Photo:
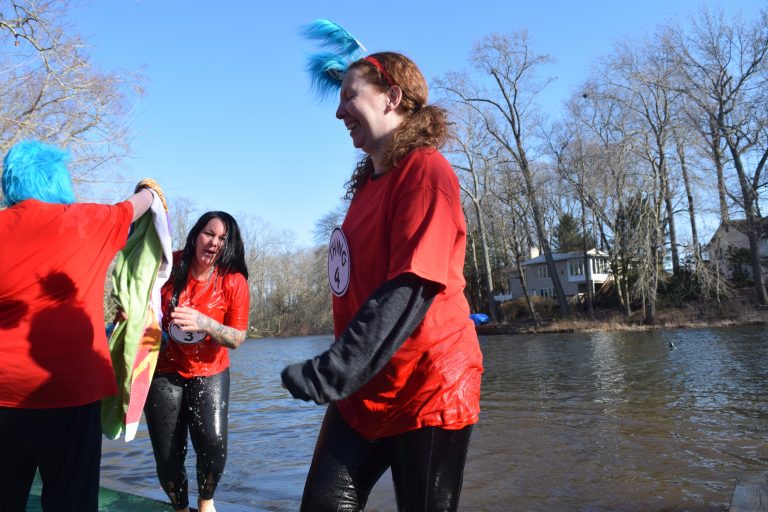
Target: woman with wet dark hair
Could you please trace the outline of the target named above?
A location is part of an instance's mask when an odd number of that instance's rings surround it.
[[[172,274],[162,290],[163,328],[164,340],[144,411],[156,461],[159,480],[176,510],[189,511],[188,484],[185,466],[188,432],[191,437],[197,458],[198,510],[202,512],[214,511],[213,497],[225,466],[227,451],[227,422],[229,395],[229,349],[236,349],[245,339],[248,325],[249,293],[243,244],[239,228],[234,218],[225,212],[211,211],[201,216],[189,233],[183,250],[175,253]]]

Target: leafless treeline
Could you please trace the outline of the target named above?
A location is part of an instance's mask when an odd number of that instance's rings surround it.
[[[542,76],[551,58],[536,53],[526,32],[487,36],[475,46],[467,70],[447,74],[436,82],[452,111],[456,132],[449,151],[465,192],[465,211],[471,231],[467,277],[477,294],[475,308],[494,312],[491,297],[504,289],[504,280],[533,246],[543,250],[562,313],[570,315],[551,257],[552,233],[561,214],[568,213],[579,219],[583,230],[609,252],[619,298],[627,315],[639,304],[647,323],[655,320],[659,285],[672,278],[684,279],[705,297],[722,298],[728,288],[713,267],[702,260],[701,221],[707,217],[711,224],[734,219],[747,220],[752,268],[760,268],[758,248],[761,194],[766,184],[764,169],[768,153],[768,10],[750,20],[702,10],[684,24],[664,24],[644,41],[625,41],[597,64],[554,121],[546,118],[536,104],[549,81]],[[763,304],[768,304],[762,273],[755,273],[755,296]]]
[[[504,291],[506,279],[535,246],[546,255],[562,313],[570,314],[552,263],[552,234],[562,213],[570,213],[610,255],[619,297],[627,315],[639,304],[648,323],[654,321],[660,283],[675,277],[693,281],[702,295],[717,298],[728,292],[725,283],[702,259],[701,227],[704,218],[710,227],[724,220],[746,219],[753,268],[759,268],[758,243],[768,145],[768,10],[750,19],[702,10],[685,23],[660,26],[645,40],[621,43],[594,67],[555,120],[538,108],[552,59],[536,52],[526,31],[487,36],[476,44],[467,69],[443,75],[433,86],[451,112],[456,134],[446,152],[460,176],[470,231],[466,274],[474,308],[494,313],[493,295]],[[0,1],[0,153],[23,137],[37,137],[72,149],[77,183],[114,180],[115,164],[128,154],[130,140],[126,129],[135,95],[141,94],[142,77],[96,70],[89,62],[79,39],[65,26],[67,2],[62,0]],[[318,221],[318,248],[296,247],[289,233],[277,233],[259,220],[237,215],[245,237],[252,296],[251,323],[259,332],[278,334],[331,332],[330,299],[326,279],[324,235],[343,213],[343,207]],[[194,202],[171,199],[177,245],[195,217]],[[762,273],[755,273],[755,293],[761,303],[768,304]]]
[[[74,158],[70,165],[79,194],[94,190],[84,186],[96,182],[115,181],[116,166],[128,153],[130,141],[127,128],[134,99],[142,93],[140,76],[100,71],[92,66],[80,40],[66,24],[69,6],[66,0],[5,0],[0,2],[0,134],[0,152],[5,153],[9,147],[23,138],[37,138],[70,149]]]

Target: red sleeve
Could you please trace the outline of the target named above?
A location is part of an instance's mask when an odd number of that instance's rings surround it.
[[[113,206],[109,209],[114,210],[115,224],[120,227],[116,230],[115,237],[118,250],[125,246],[128,236],[129,229],[132,223],[133,211],[133,206],[131,202],[126,200]]]
[[[458,205],[459,198],[457,181],[450,165],[438,152],[419,155],[414,159],[401,186],[404,191],[396,201],[393,217],[389,225],[393,227],[390,243],[390,262],[387,279],[390,280],[404,273],[412,273],[446,287],[450,268],[450,259],[458,232],[457,224],[454,217],[462,209]]]
[[[91,241],[95,239],[103,241],[102,247],[107,266],[117,252],[125,246],[128,238],[129,229],[132,223],[133,207],[129,201],[124,201],[113,205],[90,203],[75,203],[67,208],[73,213],[69,218],[69,222],[77,223],[82,222],[82,227],[76,227],[80,230],[87,230],[87,238]]]
[[[228,307],[223,324],[239,330],[246,330],[248,327],[248,320],[250,304],[250,296],[247,282],[243,275],[239,273],[227,275],[226,296],[228,303]]]

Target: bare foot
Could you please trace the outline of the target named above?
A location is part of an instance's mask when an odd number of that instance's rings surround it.
[[[198,499],[198,512],[216,512],[214,505],[213,499],[208,500]]]

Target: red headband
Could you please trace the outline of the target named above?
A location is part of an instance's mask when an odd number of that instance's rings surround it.
[[[389,86],[392,87],[397,85],[391,76],[384,68],[382,64],[375,58],[371,56],[367,56],[363,58],[373,65],[381,72]]]

